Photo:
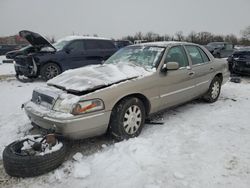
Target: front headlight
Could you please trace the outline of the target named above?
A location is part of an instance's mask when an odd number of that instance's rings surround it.
[[[53,107],[53,110],[56,111],[67,113],[70,113],[73,105],[73,103],[68,103],[64,101],[66,100],[58,98],[55,103]]]
[[[74,106],[71,112],[74,115],[78,115],[86,113],[93,112],[101,110],[105,109],[104,108],[104,104],[102,100],[100,99],[91,99],[93,100],[80,101],[76,104]]]

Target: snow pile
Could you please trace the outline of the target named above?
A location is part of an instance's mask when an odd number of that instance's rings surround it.
[[[86,163],[82,162],[80,163],[76,166],[75,167],[73,173],[73,177],[75,178],[82,179],[87,177],[91,175],[91,171],[89,165]]]
[[[35,155],[39,155],[41,156],[49,154],[55,152],[59,150],[63,147],[63,144],[61,142],[57,142],[54,146],[50,147],[49,144],[47,144],[43,142],[42,147],[42,152],[38,151],[36,151],[32,150],[35,152]],[[25,151],[23,150],[28,150],[32,149],[33,144],[36,142],[40,142],[41,141],[41,137],[40,139],[36,139],[28,140],[24,142],[23,143],[23,148],[22,146],[21,150]]]
[[[18,139],[24,136],[31,127],[30,121],[23,110],[21,109],[21,105],[25,102],[31,99],[33,88],[44,85],[46,84],[42,82],[26,83],[21,83],[18,81],[0,81],[0,101],[1,105],[0,112],[0,134],[1,132],[0,141],[0,153],[2,152],[5,146]],[[3,157],[0,155],[0,159]],[[1,69],[2,64],[0,68]]]
[[[44,151],[39,153],[40,156],[41,154],[41,156],[55,152],[59,150],[63,147],[63,143],[61,142],[57,142],[55,145],[50,148],[49,148],[47,144]]]
[[[80,162],[82,160],[83,156],[81,153],[77,152],[73,157],[74,160]]]
[[[14,75],[15,73],[14,67],[13,63],[3,63],[3,60],[6,60],[6,57],[4,56],[0,56],[0,76],[7,75]]]
[[[108,85],[129,79],[133,78],[140,77],[152,74],[152,72],[147,71],[145,68],[133,65],[134,64],[119,63],[115,65],[111,64],[97,65],[92,65],[72,70],[66,71],[60,75],[52,79],[47,82],[48,85],[55,85],[67,89],[65,90],[82,91],[89,90]]]
[[[0,56],[0,65],[3,64],[3,60],[6,60],[6,56],[5,55],[1,55],[3,56]]]

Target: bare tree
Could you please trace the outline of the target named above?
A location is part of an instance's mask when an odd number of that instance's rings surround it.
[[[179,31],[175,33],[176,40],[179,41],[184,41],[184,36],[182,31]]]
[[[232,34],[228,35],[226,35],[224,39],[226,42],[229,42],[235,45],[238,43],[238,40],[236,36]]]
[[[209,32],[200,32],[198,33],[197,34],[197,39],[199,40],[195,41],[200,44],[205,45],[212,41],[213,37],[213,35]]]
[[[142,32],[137,32],[134,37],[136,41],[137,40],[143,40],[143,36]]]
[[[192,30],[188,36],[187,36],[186,40],[190,42],[194,42],[193,43],[197,42],[197,33],[193,31]]]
[[[247,27],[243,30],[241,32],[243,38],[250,40],[250,26]]]

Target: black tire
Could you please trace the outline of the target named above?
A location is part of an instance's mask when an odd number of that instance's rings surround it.
[[[46,81],[53,78],[61,73],[61,69],[60,68],[57,64],[53,63],[48,63],[46,64],[41,67],[40,74],[43,80],[47,80]]]
[[[15,141],[6,147],[3,152],[3,163],[6,173],[10,175],[10,176],[19,177],[32,177],[40,175],[51,171],[51,170],[55,169],[63,163],[67,152],[67,146],[65,142],[61,141],[64,145],[58,150],[44,155],[38,156],[40,155],[35,156],[27,155],[20,155],[15,152],[16,151],[20,149],[23,145],[23,141]]]
[[[212,81],[209,87],[209,90],[208,91],[203,97],[204,100],[209,103],[213,103],[213,102],[217,101],[218,98],[220,94],[222,81],[219,77],[216,76]],[[217,91],[217,92],[214,91],[218,90]]]
[[[126,98],[122,100],[116,105],[112,111],[109,126],[109,132],[114,138],[118,140],[122,140],[132,138],[137,136],[140,134],[145,122],[145,109],[144,105],[140,99],[134,97],[132,98]],[[127,116],[130,109],[135,111],[131,113],[130,124],[130,125],[128,123],[127,127],[124,123],[130,121],[124,116]],[[136,118],[140,119],[141,117],[141,119],[140,123]],[[132,118],[132,113],[134,113],[133,116]],[[135,114],[137,113],[141,115],[139,115]],[[135,125],[131,125],[131,122],[133,124]],[[129,125],[133,126],[134,127],[129,127],[131,126]]]

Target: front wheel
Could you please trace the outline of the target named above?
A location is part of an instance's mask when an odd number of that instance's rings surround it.
[[[141,131],[145,121],[145,109],[144,105],[140,99],[136,98],[126,98],[121,101],[116,105],[112,111],[109,126],[109,130],[112,136],[114,136],[116,139],[121,140],[127,139],[135,137],[139,135]]]
[[[60,68],[57,64],[53,63],[48,63],[43,66],[42,67],[40,73],[40,74],[42,78],[43,79],[47,81],[48,80],[53,78],[61,73],[61,69]]]
[[[220,94],[222,81],[221,80],[219,77],[215,77],[212,81],[209,88],[208,92],[203,96],[205,97],[203,97],[206,102],[212,103],[216,101],[217,101],[218,98]]]

